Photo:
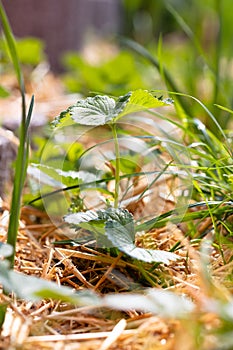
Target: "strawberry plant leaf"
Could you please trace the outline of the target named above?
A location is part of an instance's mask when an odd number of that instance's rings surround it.
[[[138,89],[121,96],[116,100],[106,95],[97,95],[93,97],[88,97],[84,100],[78,101],[75,105],[71,106],[65,111],[64,111],[53,121],[52,125],[56,126],[61,123],[66,124],[69,118],[81,125],[92,126],[98,126],[116,122],[117,120],[126,115],[152,108],[162,107],[171,104],[171,100],[168,99],[164,100],[155,97],[147,90]]]
[[[101,209],[96,211],[94,210],[89,210],[85,212],[81,212],[69,214],[64,217],[65,222],[75,225],[80,225],[81,223],[92,222],[100,221],[105,222],[109,220],[121,220],[122,224],[126,224],[133,221],[132,220],[133,216],[126,210],[121,209],[119,208],[117,209],[111,207],[106,209],[107,210]]]
[[[88,97],[84,100],[78,101],[75,106],[70,107],[69,111],[72,119],[77,123],[83,125],[95,126],[102,125],[106,124],[114,118],[115,100],[105,95],[97,95],[94,97]]]
[[[119,221],[124,225],[128,224],[132,224],[133,220],[133,216],[128,210],[120,208],[114,208],[110,207],[105,210],[98,210],[98,213],[99,217],[106,221],[113,220]]]
[[[83,223],[95,222],[100,220],[100,219],[97,212],[93,210],[89,210],[85,212],[80,212],[69,214],[68,213],[65,217],[64,215],[64,221],[72,225],[76,225],[78,226]]]
[[[121,220],[122,224],[126,224],[135,225],[132,219],[132,215],[126,209],[123,213],[122,209],[107,208],[106,210],[101,209],[97,211],[91,210],[84,212],[72,213],[64,216],[64,221],[71,225],[72,227],[77,229],[82,228],[89,231],[94,233],[96,241],[98,246],[103,247],[117,247],[114,243],[114,246],[105,233],[105,223],[111,220]],[[133,228],[131,226],[131,231]]]
[[[61,182],[56,180],[52,177],[42,171],[38,168],[34,166],[28,166],[27,173],[30,177],[46,185],[53,187],[62,188],[63,186]]]
[[[168,265],[170,260],[174,261],[180,258],[176,254],[165,251],[148,249],[140,248],[136,246],[134,242],[135,238],[135,233],[133,217],[127,210],[123,209],[118,209],[122,215],[118,215],[118,218],[107,220],[105,226],[105,231],[108,238],[112,243],[116,247],[121,251],[135,259],[141,260],[148,263],[155,262],[160,262]]]
[[[83,182],[87,183],[91,183],[98,179],[95,177],[97,176],[92,173],[85,171],[76,171],[70,170],[66,171],[58,169],[45,165],[38,164],[32,163],[28,168],[28,174],[37,180],[47,185],[56,187],[60,188],[64,187],[63,185],[67,186],[71,186],[83,183]]]
[[[153,262],[160,262],[168,265],[170,260],[174,261],[180,258],[176,254],[165,251],[140,248],[135,245],[135,232],[133,215],[128,210],[120,208],[108,208],[105,210],[97,210],[99,211],[90,210],[85,212],[81,212],[69,214],[64,217],[64,221],[75,227],[80,227],[95,232],[98,240],[98,233],[102,236],[101,242],[102,246],[115,247],[127,255],[139,260],[150,263]],[[103,240],[105,234],[106,242]]]
[[[81,228],[88,231],[89,233],[86,238],[87,239],[86,244],[89,240],[91,241],[95,240],[97,245],[103,247],[109,247],[111,246],[111,242],[109,241],[105,235],[105,222],[103,218],[99,216],[98,212],[97,212],[93,210],[89,210],[85,212],[80,212],[68,214],[67,215],[63,217],[64,221],[68,223],[73,228],[78,231]],[[81,241],[82,243],[82,238],[81,238],[73,240],[76,241],[74,242],[80,244]]]
[[[133,91],[124,96],[119,98],[117,102],[117,105],[120,104],[122,99],[125,100],[127,95],[128,98],[122,111],[119,110],[117,114],[117,119],[119,119],[124,116],[128,114],[130,114],[149,109],[154,108],[170,105],[171,101],[167,99],[165,100],[158,98],[154,97],[150,92],[146,90],[139,89],[134,91]],[[117,106],[116,106],[116,110],[117,110]]]
[[[61,112],[60,115],[59,115],[51,122],[51,126],[54,128],[58,126],[61,127],[69,125],[72,125],[74,123],[70,116],[69,110],[68,110]]]

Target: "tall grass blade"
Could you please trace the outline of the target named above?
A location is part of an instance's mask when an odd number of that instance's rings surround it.
[[[7,43],[7,44],[10,54],[14,67],[18,82],[20,83],[20,89],[23,90],[24,88],[24,84],[22,75],[19,63],[16,47],[14,37],[9,23],[3,6],[1,0],[0,2],[0,16],[4,33]]]
[[[161,66],[159,62],[155,57],[151,55],[151,53],[138,43],[129,39],[123,38],[119,40],[121,43],[132,50],[148,60],[158,71],[160,74],[161,72]],[[175,92],[179,92],[180,90],[172,78],[170,74],[163,64],[162,73],[162,78],[164,78],[165,82],[169,89],[170,89]],[[191,112],[190,110],[182,99],[181,96],[177,95],[177,101],[178,99],[180,105],[187,115],[190,116]]]
[[[185,97],[192,99],[200,105],[210,118],[211,120],[214,124],[219,135],[220,136],[222,137],[225,142],[225,144],[227,147],[227,149],[226,149],[230,156],[232,156],[232,153],[231,146],[226,134],[225,133],[218,121],[210,110],[197,98],[191,95],[179,92],[173,91],[154,90],[154,93],[168,93],[171,95],[177,95]],[[219,105],[216,105],[217,107],[227,111],[230,112],[230,110],[223,107]]]
[[[222,6],[221,1],[216,0],[215,2],[216,12],[218,15],[218,30],[216,43],[215,50],[215,79],[216,79],[214,87],[213,103],[216,103],[218,99],[220,84],[221,79],[220,74],[220,62],[222,50]]]
[[[28,132],[28,128],[26,128],[26,125],[30,126],[29,125],[30,120],[34,102],[34,97],[32,97],[28,115],[26,119],[27,123],[23,126],[21,124],[20,143],[16,160],[15,167],[15,172],[12,197],[9,224],[8,228],[7,243],[13,246],[13,254],[9,258],[10,263],[13,268],[14,262],[15,248],[16,244],[18,228],[20,215],[20,211],[21,197],[26,175],[26,172],[28,163],[29,143]]]
[[[176,224],[183,222],[193,221],[198,219],[202,220],[215,214],[219,215],[223,215],[228,211],[232,214],[233,209],[232,206],[233,202],[224,202],[225,206],[220,206],[224,203],[221,201],[210,201],[204,202],[197,203],[181,208],[176,208],[176,210],[171,210],[167,212],[136,226],[136,231],[140,232],[141,231],[148,231],[155,228],[160,228],[166,226],[166,224],[170,222]],[[197,206],[201,207],[206,206],[206,209],[202,209],[194,212],[189,212],[188,209],[195,207],[199,207]],[[181,212],[187,210],[185,214],[175,214]],[[210,214],[210,207],[212,211]]]
[[[25,90],[24,81],[19,62],[16,46],[14,36],[5,11],[1,0],[0,1],[0,17],[5,37],[9,51],[10,55],[14,68],[20,89],[22,101],[22,116],[24,117],[22,121],[25,122],[26,112],[25,94]]]
[[[3,6],[0,0],[0,17],[6,41],[13,64],[15,72],[18,82],[21,94],[22,104],[22,110],[20,130],[20,142],[17,155],[15,168],[15,172],[11,204],[9,224],[8,226],[7,241],[8,244],[12,245],[13,249],[13,253],[8,259],[12,268],[14,265],[15,249],[17,237],[19,223],[20,213],[21,197],[25,179],[28,160],[29,141],[28,138],[28,130],[31,118],[34,102],[34,97],[32,97],[28,113],[28,116],[26,113],[25,92],[24,81],[18,57],[17,51],[13,34]]]
[[[171,4],[167,3],[165,5],[167,9],[175,19],[180,26],[184,32],[192,42],[197,51],[203,58],[206,64],[211,71],[214,72],[213,68],[211,67],[210,66],[208,60],[204,51],[198,39],[188,24],[184,19],[175,9]]]

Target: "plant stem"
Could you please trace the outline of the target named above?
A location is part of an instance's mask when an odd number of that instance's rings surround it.
[[[120,175],[120,155],[118,139],[117,132],[117,127],[115,123],[113,123],[111,127],[112,127],[112,132],[114,141],[115,153],[116,158],[115,175],[115,195],[114,204],[114,208],[118,208],[119,200],[119,193]]]

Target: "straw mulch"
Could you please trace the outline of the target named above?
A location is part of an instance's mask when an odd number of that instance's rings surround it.
[[[182,349],[182,343],[190,343],[186,349],[192,349],[191,338],[187,333],[187,326],[185,322],[174,319],[164,319],[156,315],[139,313],[135,310],[130,310],[125,313],[117,311],[90,307],[76,307],[51,300],[45,300],[35,303],[1,295],[2,302],[9,302],[1,338],[1,349],[61,349],[116,349]],[[111,292],[124,292],[132,290],[139,274],[136,267],[123,259],[115,258],[91,248],[85,247],[55,246],[53,242],[64,238],[65,227],[59,228],[50,223],[45,213],[33,208],[27,207],[22,210],[22,214],[18,238],[15,270],[56,282],[60,285],[67,285],[77,290],[89,288],[103,294]],[[168,266],[159,267],[158,272],[157,288],[161,288],[161,280],[164,288],[186,294],[200,306],[205,293],[200,276],[198,260],[198,253],[184,237],[183,232],[174,225],[168,225],[168,227],[151,231],[149,238],[144,236],[144,245],[156,245],[158,249],[168,250],[177,241],[182,241],[182,248],[177,252],[183,259]],[[5,242],[9,209],[6,203],[2,203],[2,211],[0,223],[0,240]],[[213,265],[219,280],[218,269],[223,269],[223,261],[219,254],[213,250],[212,255]],[[209,327],[216,327],[217,318],[213,315],[205,315],[202,323]],[[143,244],[141,236],[137,245]],[[35,225],[35,217],[40,223]]]

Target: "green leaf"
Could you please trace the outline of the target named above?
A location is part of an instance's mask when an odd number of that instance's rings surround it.
[[[89,210],[85,212],[78,212],[69,214],[63,217],[64,221],[68,223],[73,228],[77,230],[77,231],[81,228],[89,232],[89,234],[84,236],[84,242],[87,243],[91,241],[95,240],[97,245],[100,247],[112,247],[111,243],[105,235],[105,231],[104,226],[105,226],[105,222],[103,218],[99,216],[99,213],[93,210]],[[72,241],[79,244],[83,242],[83,233],[82,236]]]
[[[1,2],[0,3],[0,17],[4,34],[6,39],[7,44],[14,67],[16,75],[17,75],[17,79],[19,83],[21,91],[24,91],[24,85],[22,73],[20,67],[16,45],[15,41],[9,22],[3,6]]]
[[[226,107],[218,104],[214,104],[214,106],[218,107],[218,108],[231,114],[233,114],[233,110]]]
[[[28,168],[28,174],[32,177],[44,184],[55,187],[62,188],[65,186],[72,186],[77,185],[83,183],[91,183],[97,180],[96,176],[92,173],[85,171],[74,171],[72,170],[66,171],[59,169],[54,168],[46,165],[32,163]]]
[[[1,329],[5,320],[6,313],[8,304],[6,303],[8,302],[4,302],[0,304],[0,325]]]
[[[64,217],[64,221],[72,225],[79,225],[82,223],[90,222],[95,221],[99,221],[100,219],[97,212],[93,210],[87,210],[89,211],[69,214],[65,216]]]
[[[74,123],[70,117],[70,114],[68,109],[67,111],[65,111],[61,112],[59,116],[58,116],[51,122],[51,126],[54,128],[58,126],[61,127],[71,125]]]
[[[64,82],[69,91],[75,93],[80,92],[85,96],[91,91],[99,91],[97,92],[113,95],[123,95],[129,91],[148,86],[144,81],[144,80],[138,69],[138,64],[134,56],[130,52],[122,51],[109,60],[102,60],[102,62],[94,63],[89,63],[76,52],[72,52],[65,54],[64,61],[65,66],[67,69],[67,73],[64,77]]]
[[[79,225],[83,223],[92,222],[97,222],[99,221],[106,222],[110,220],[120,221],[123,225],[128,224],[128,223],[132,224],[133,220],[133,216],[126,210],[121,209],[119,208],[117,209],[109,207],[111,208],[97,210],[97,211],[93,210],[89,210],[85,212],[81,212],[69,214],[64,217],[65,222],[66,222],[73,225]]]
[[[106,305],[107,306],[115,309],[127,311],[133,309],[143,312],[150,312],[159,315],[163,317],[176,317],[178,318],[183,317],[194,310],[194,305],[190,300],[183,296],[179,296],[172,292],[159,289],[149,289],[143,294],[137,294],[125,293],[117,294],[111,295],[113,294],[106,295],[103,299]]]
[[[67,302],[77,305],[97,305],[101,302],[97,295],[90,291],[78,292],[73,292],[73,290],[67,287],[62,286],[58,286],[56,283],[48,281],[32,276],[25,275],[21,273],[15,272],[9,269],[9,265],[5,262],[0,262],[0,282],[4,288],[4,290],[10,293],[14,292],[18,298],[34,301],[50,298]]]
[[[135,236],[135,232],[132,218],[131,221],[125,222],[121,220],[118,221],[114,220],[109,220],[106,222],[105,229],[108,238],[112,243],[116,247],[121,251],[135,259],[150,263],[155,262],[160,262],[165,264],[169,264],[169,260],[175,261],[180,257],[172,253],[166,251],[147,249],[137,247],[134,242]]]
[[[129,224],[129,216],[130,218],[130,224],[133,225],[132,215],[126,210],[123,214],[121,209],[107,208],[106,210],[102,209],[97,211],[89,210],[85,212],[81,212],[69,214],[64,217],[64,221],[71,225],[72,227],[77,228],[82,228],[91,232],[94,233],[93,239],[96,239],[96,242],[99,247],[112,247],[113,245],[112,243],[105,234],[105,223],[109,220],[121,220],[122,224]],[[80,240],[74,240],[74,242],[80,242]]]
[[[159,98],[154,97],[151,93],[146,90],[142,90],[140,89],[132,92],[118,99],[117,104],[118,106],[118,102],[120,104],[122,99],[124,100],[127,95],[128,99],[122,112],[118,111],[117,119],[118,119],[126,115],[153,108],[156,108],[164,106],[169,105],[171,104],[171,100],[165,99],[167,100],[163,100]]]
[[[102,238],[99,242],[105,246],[110,246],[115,247],[129,256],[136,259],[151,263],[152,262],[159,262],[168,264],[170,260],[176,260],[180,258],[173,253],[157,250],[144,249],[136,246],[134,242],[135,238],[134,220],[132,214],[127,211],[129,210],[118,208],[107,208],[109,209],[96,211],[92,210],[76,213],[69,214],[64,217],[65,222],[75,226],[81,227],[101,234]],[[106,242],[103,241],[103,234],[106,234]],[[109,245],[110,241],[112,245]]]
[[[164,100],[154,97],[151,93],[146,90],[139,89],[118,98],[116,101],[108,96],[104,95],[97,95],[93,97],[88,97],[84,100],[78,101],[75,105],[71,106],[65,111],[63,112],[54,120],[53,125],[56,126],[65,120],[70,117],[77,123],[81,125],[94,126],[104,125],[113,122],[126,115],[152,108],[162,107],[171,104],[171,100]]]
[[[100,125],[104,125],[114,118],[115,103],[114,99],[107,96],[96,95],[95,97],[89,97],[84,100],[78,101],[76,105],[70,108],[70,114],[72,119],[77,123],[84,125],[96,126]]]
[[[30,177],[40,182],[40,184],[48,185],[49,186],[53,187],[62,188],[63,186],[61,182],[57,181],[52,177],[42,171],[38,168],[34,166],[28,166],[27,173]]]

